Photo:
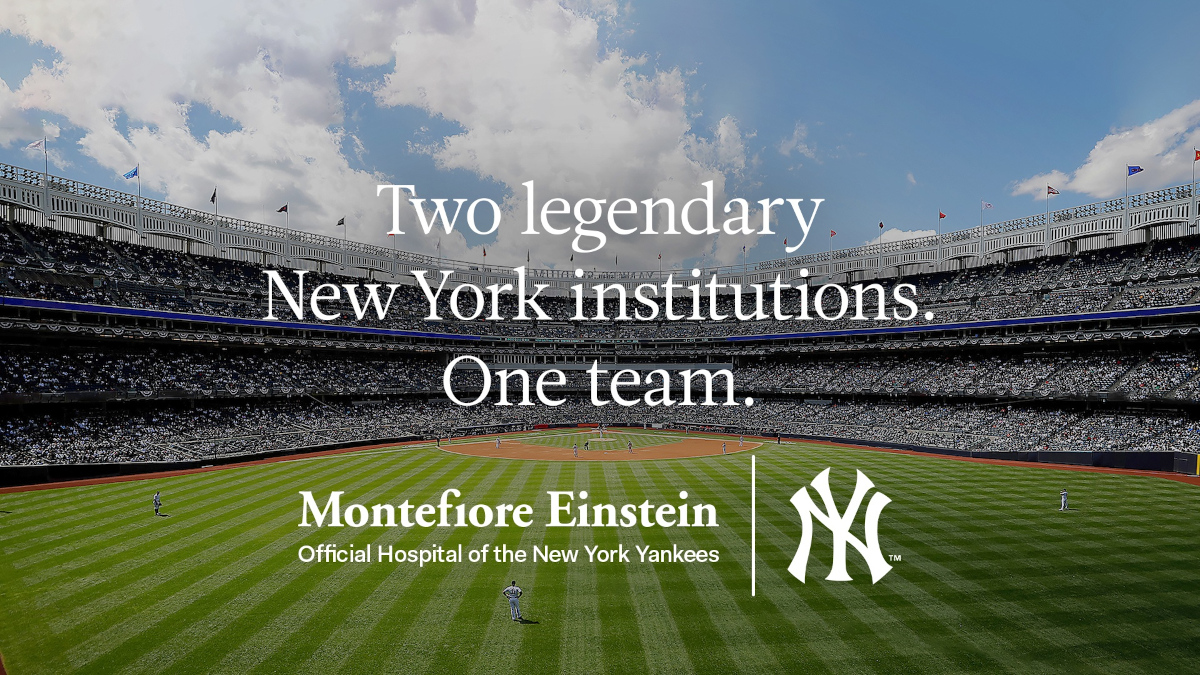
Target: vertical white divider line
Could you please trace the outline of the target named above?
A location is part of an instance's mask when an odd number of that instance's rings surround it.
[[[751,475],[751,547],[752,551],[751,558],[751,596],[754,597],[756,593],[756,457],[752,454]]]

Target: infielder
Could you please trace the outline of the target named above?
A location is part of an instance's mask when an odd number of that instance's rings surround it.
[[[496,449],[499,449],[501,444],[501,442],[499,438],[497,438],[496,441]]]
[[[514,579],[510,586],[505,588],[502,593],[508,600],[510,608],[510,613],[512,621],[518,621],[522,619],[519,606],[519,599],[523,594],[522,589],[517,586]]]
[[[1061,501],[1060,511],[1068,511],[1068,493],[1065,488],[1060,491],[1060,495]]]
[[[576,458],[578,458],[578,444],[574,442],[573,447],[573,453]]]
[[[632,444],[631,441],[627,441],[627,449],[630,454],[633,454]]]
[[[739,439],[739,447],[743,447],[744,440],[744,436],[740,436]]]
[[[724,441],[722,444],[722,453],[723,455],[726,454],[726,444]]]
[[[160,495],[160,491],[156,491],[156,492],[153,498],[153,503],[154,511],[156,516],[161,516],[160,509],[162,504]],[[1064,499],[1064,505],[1065,503],[1065,497]]]

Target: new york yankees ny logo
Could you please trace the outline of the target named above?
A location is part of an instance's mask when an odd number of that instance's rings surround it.
[[[811,480],[811,485],[822,498],[825,510],[819,509],[810,496],[806,487],[800,488],[790,500],[800,513],[803,526],[803,532],[798,550],[788,569],[793,576],[804,582],[813,533],[813,516],[833,533],[832,545],[833,555],[831,570],[825,580],[836,581],[852,581],[846,570],[846,545],[851,545],[858,551],[869,567],[872,577],[872,583],[876,583],[892,569],[880,550],[878,539],[878,521],[883,508],[892,500],[877,490],[868,503],[864,523],[865,544],[849,532],[865,496],[875,485],[862,471],[857,471],[857,481],[853,495],[843,514],[838,513],[829,485],[829,467]]]

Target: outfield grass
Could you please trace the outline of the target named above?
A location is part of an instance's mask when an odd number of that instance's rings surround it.
[[[112,672],[497,672],[1042,672],[1194,672],[1200,652],[1200,563],[1196,535],[1200,488],[1164,479],[988,465],[803,443],[767,444],[752,453],[684,460],[566,463],[474,458],[423,448],[363,452],[161,479],[0,496],[0,591],[0,650],[11,673]],[[829,534],[818,530],[806,585],[786,573],[800,537],[799,517],[787,499],[825,467],[832,467],[834,496],[843,508],[860,468],[892,499],[880,523],[882,549],[903,558],[876,586],[852,549],[849,584],[823,581],[829,567]],[[420,546],[441,544],[578,547],[591,544],[720,549],[716,564],[543,564],[372,565],[304,564],[295,560],[300,544]],[[354,502],[434,502],[446,487],[458,487],[467,503],[534,502],[537,522],[529,529],[299,529],[299,490],[344,490]],[[720,528],[544,529],[548,489],[589,490],[592,502],[677,502],[679,489],[718,507]],[[758,464],[757,597],[750,597],[750,454]],[[513,578],[526,590],[522,612],[536,624],[513,624],[499,591]],[[154,518],[149,500],[161,488],[169,518]],[[1076,510],[1057,512],[1059,490],[1065,486]],[[662,442],[661,434],[638,434],[639,444]],[[541,443],[573,442],[549,431]]]

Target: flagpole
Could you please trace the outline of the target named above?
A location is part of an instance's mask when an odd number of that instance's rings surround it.
[[[1123,216],[1123,232],[1125,241],[1122,242],[1123,244],[1128,243],[1131,222],[1129,222],[1130,214],[1128,187],[1129,167],[1128,164],[1126,169],[1125,184],[1124,213]]]
[[[1049,226],[1050,222],[1048,218],[1048,208],[1049,186],[1047,186],[1046,193],[1044,197],[1045,206],[1044,219],[1044,226],[1046,231],[1045,240],[1043,244],[1043,249],[1048,251],[1049,237]]]
[[[1193,206],[1192,211],[1193,219],[1197,217],[1195,211],[1198,204],[1196,197],[1196,173],[1195,169],[1197,160],[1200,156],[1200,150],[1197,150],[1194,146],[1194,154],[1192,166],[1192,198]],[[1200,218],[1196,218],[1197,223],[1200,223]]]
[[[42,145],[44,154],[44,174],[43,178],[44,196],[45,203],[44,206],[44,213],[48,223],[53,221],[49,194],[48,173],[48,137],[44,136]]]
[[[139,239],[145,239],[142,209],[142,190],[140,176],[140,162],[135,167],[136,175],[138,182],[138,229]]]

